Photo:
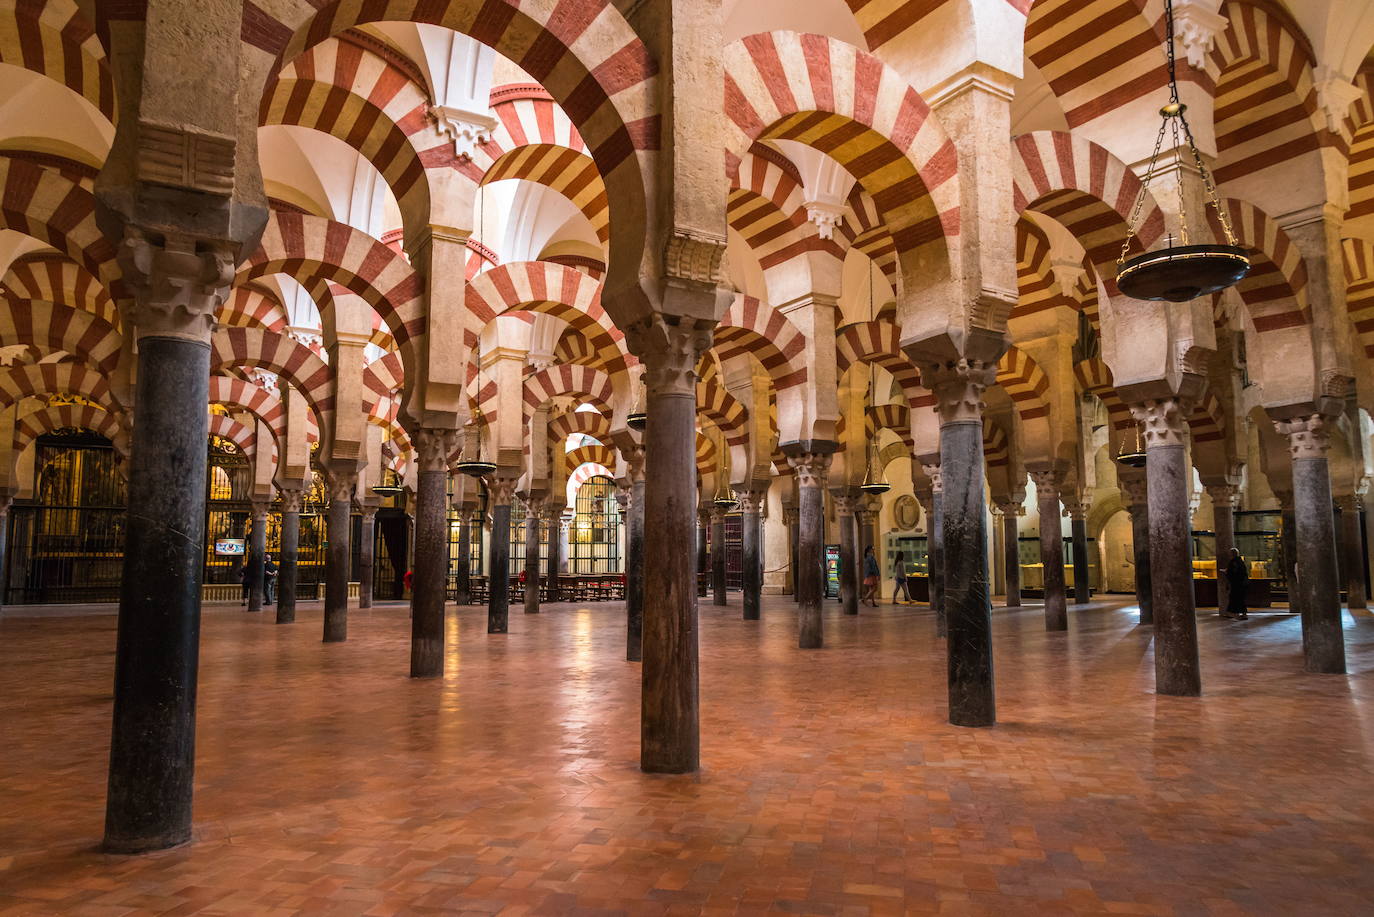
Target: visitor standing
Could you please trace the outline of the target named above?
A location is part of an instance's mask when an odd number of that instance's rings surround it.
[[[909,604],[911,600],[906,574],[906,565],[904,552],[900,551],[895,554],[893,573],[895,583],[892,604]],[[902,597],[902,602],[898,601],[899,592]]]
[[[278,566],[273,560],[271,553],[265,553],[264,558],[264,603],[271,606],[275,601]]]
[[[878,607],[877,592],[880,581],[880,569],[872,545],[865,547],[863,559],[863,592],[860,600],[866,602],[873,607]]]
[[[1225,570],[1225,574],[1228,586],[1228,598],[1225,616],[1243,619],[1248,619],[1248,612],[1245,600],[1248,583],[1248,565],[1237,548],[1232,548],[1230,557]]]

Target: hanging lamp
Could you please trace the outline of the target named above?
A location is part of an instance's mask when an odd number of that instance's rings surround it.
[[[865,475],[859,489],[866,494],[879,495],[887,492],[892,488],[885,476],[885,469],[881,466],[878,454],[875,429],[874,437],[869,440],[867,449]],[[870,382],[868,394],[868,400],[871,405],[876,399],[876,365],[870,361]],[[874,307],[872,264],[868,265],[870,324],[875,320]],[[865,421],[865,433],[867,433],[867,425]]]
[[[1123,441],[1121,450],[1116,457],[1116,461],[1122,465],[1133,468],[1144,468],[1147,462],[1147,454],[1141,441],[1139,426],[1135,425],[1135,443],[1133,448],[1128,448]]]
[[[716,507],[722,511],[728,511],[737,506],[739,501],[735,497],[726,482],[725,470],[723,466],[718,473],[720,481],[713,502]]]
[[[479,407],[472,421],[477,424],[477,442],[473,457],[464,459],[456,464],[456,469],[461,473],[476,478],[488,476],[496,471],[496,464],[482,459],[482,430],[485,425],[483,415]],[[480,400],[482,392],[482,366],[480,349],[477,356],[477,393]]]
[[[1230,221],[1220,204],[1214,182],[1197,148],[1186,117],[1186,107],[1180,99],[1176,76],[1173,0],[1166,0],[1167,55],[1170,100],[1160,111],[1162,121],[1156,143],[1132,211],[1118,263],[1117,285],[1124,295],[1140,300],[1184,302],[1225,289],[1238,283],[1249,271],[1250,262],[1245,249],[1237,245]],[[1181,162],[1176,166],[1179,170],[1179,228],[1181,245],[1175,246],[1172,234],[1166,239],[1166,247],[1127,259],[1150,181],[1153,177],[1166,133],[1171,134],[1174,150],[1180,147],[1180,130],[1203,181],[1208,204],[1215,209],[1226,243],[1190,244]]]

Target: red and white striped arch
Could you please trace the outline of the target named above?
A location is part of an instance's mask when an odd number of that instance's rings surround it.
[[[18,417],[14,426],[13,446],[15,453],[19,452],[39,436],[65,429],[85,429],[115,442],[122,431],[120,416],[95,405],[65,403],[46,405]]]
[[[0,407],[8,406],[23,398],[57,394],[76,395],[116,411],[125,408],[115,397],[108,384],[106,375],[83,364],[72,362],[28,364],[0,372]]]
[[[29,300],[22,308],[7,308],[0,311],[0,346],[24,344],[36,347],[45,354],[67,353],[103,373],[113,373],[120,361],[122,337],[118,328],[89,312],[66,304]]]
[[[783,314],[754,297],[738,293],[714,331],[713,346],[722,362],[748,353],[757,358],[772,381],[775,391],[780,392],[803,385],[808,377],[808,368],[805,361],[806,336]]]
[[[212,338],[211,373],[234,369],[262,368],[286,378],[302,395],[310,406],[321,426],[325,426],[334,408],[334,378],[330,367],[311,351],[290,337],[258,329],[228,328],[217,331]]]
[[[911,411],[909,405],[898,403],[869,405],[866,410],[866,432],[869,439],[873,438],[877,431],[884,429],[889,430],[898,436],[906,447],[908,456],[914,447],[914,440],[911,429],[910,417]]]
[[[118,328],[122,327],[119,312],[109,292],[93,275],[64,255],[50,252],[29,254],[18,259],[11,264],[2,280],[14,308],[27,308],[27,300],[66,304],[83,310]]]
[[[948,241],[959,235],[959,182],[955,147],[918,93],[891,68],[857,48],[824,36],[775,31],[742,38],[725,49],[726,114],[735,136],[727,145],[727,169],[732,172],[754,141],[783,138],[809,145],[834,158],[870,193],[891,234],[904,264],[903,273],[915,287],[929,271],[931,260],[922,269],[915,263],[917,254],[928,247],[935,252],[924,257],[943,260]]]
[[[1248,249],[1251,261],[1250,271],[1236,286],[1258,332],[1305,325],[1310,319],[1307,292],[1308,276],[1305,262],[1299,250],[1282,228],[1262,210],[1246,201],[1227,198],[1221,202],[1239,244]],[[1209,207],[1207,214],[1213,233],[1222,239],[1222,228],[1215,211]]]
[[[1049,413],[1049,380],[1037,363],[1026,353],[1013,345],[1008,348],[999,361],[996,381],[1007,393],[1023,420],[1047,417]]]
[[[725,387],[716,376],[698,382],[696,390],[697,415],[710,419],[722,433],[728,446],[744,445],[749,439],[748,411]]]
[[[523,401],[525,416],[529,415],[555,398],[570,397],[592,405],[606,415],[611,415],[614,408],[616,393],[610,376],[591,367],[565,364],[553,366],[531,375],[525,380]],[[483,412],[490,419],[491,415],[484,404]]]
[[[731,178],[731,188],[727,201],[727,223],[752,250],[765,270],[787,261],[798,254],[815,250],[828,251],[837,257],[843,257],[843,250],[837,239],[821,240],[807,217],[804,190],[794,164],[763,144],[756,144],[744,156]]]
[[[107,56],[94,27],[72,0],[20,0],[0,6],[0,62],[43,75],[59,83],[86,100],[112,124],[117,120],[117,102],[114,83]]]
[[[91,191],[54,170],[23,159],[0,155],[0,229],[9,229],[47,243],[69,257],[99,281],[114,298],[118,299],[122,291],[121,274],[115,260],[114,248],[97,227],[95,219],[95,198]]]
[[[922,387],[919,370],[900,349],[900,329],[892,320],[880,319],[869,322],[856,322],[843,327],[836,332],[836,357],[838,374],[842,377],[852,367],[860,363],[871,363],[882,367],[890,372],[902,390],[910,408],[915,409],[932,407],[935,402],[932,394]]]
[[[614,450],[607,446],[599,444],[589,444],[565,453],[563,457],[564,467],[564,472],[571,476],[581,466],[589,464],[612,468],[616,463],[616,454]]]
[[[593,478],[601,477],[614,482],[614,475],[605,464],[589,463],[578,466],[573,470],[569,476],[566,488],[566,502],[568,506],[575,506],[576,494],[582,485]]]
[[[392,398],[404,388],[405,373],[399,354],[392,352],[383,355],[367,364],[363,372],[364,389],[377,398]]]
[[[253,284],[244,284],[233,289],[230,295],[216,312],[216,322],[223,327],[255,327],[274,332],[283,332],[290,321],[285,309],[274,294]]]
[[[1374,360],[1374,245],[1363,239],[1347,238],[1342,241],[1345,269],[1347,310],[1357,338],[1365,356]]]
[[[1374,66],[1367,62],[1354,79],[1355,84],[1360,90],[1360,95],[1352,105],[1344,124],[1345,136],[1349,137],[1348,176],[1349,208],[1346,213],[1346,220],[1355,220],[1374,214]]]
[[[256,462],[256,433],[252,428],[227,416],[211,413],[209,417],[209,435],[217,436],[232,443],[252,462]]]

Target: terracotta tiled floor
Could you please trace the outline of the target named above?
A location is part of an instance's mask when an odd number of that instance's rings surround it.
[[[999,725],[989,730],[959,730],[944,723],[944,662],[928,611],[887,607],[847,620],[827,607],[825,651],[796,650],[793,604],[769,598],[762,624],[739,621],[738,596],[727,610],[702,606],[703,773],[695,778],[648,777],[637,771],[638,667],[623,662],[622,606],[553,606],[537,618],[514,614],[509,636],[487,637],[481,610],[451,611],[448,675],[441,683],[409,681],[407,611],[397,607],[351,613],[349,643],[323,646],[317,607],[286,628],[230,608],[206,610],[202,653],[195,844],[141,859],[93,853],[101,832],[115,620],[111,615],[0,620],[0,914],[205,914],[658,913],[1239,914],[1374,914],[1374,620],[1346,621],[1351,677],[1303,675],[1297,620],[1281,615],[1227,623],[1205,614],[1200,623],[1206,696],[1193,700],[1153,696],[1150,634],[1109,604],[1071,610],[1070,634],[1045,635],[1039,608],[996,613]]]

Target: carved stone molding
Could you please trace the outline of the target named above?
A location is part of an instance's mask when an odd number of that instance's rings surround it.
[[[1057,499],[1061,483],[1061,474],[1055,470],[1035,470],[1027,472],[1036,486],[1038,498],[1053,494]]]
[[[1280,434],[1288,437],[1290,446],[1290,455],[1293,461],[1307,459],[1324,459],[1330,444],[1330,420],[1320,413],[1315,413],[1282,420],[1274,420],[1275,430]]]
[[[1187,429],[1187,418],[1193,406],[1190,399],[1182,397],[1169,397],[1161,399],[1150,399],[1129,406],[1132,416],[1142,427],[1146,449],[1165,446],[1184,446]]]
[[[355,496],[358,480],[358,472],[354,470],[334,470],[329,474],[328,488],[331,501],[346,501],[351,503]]]
[[[702,353],[711,347],[713,322],[682,317],[674,323],[662,315],[654,315],[629,327],[626,334],[631,349],[644,365],[644,382],[648,396],[674,394],[695,396],[697,377],[696,369]]]
[[[486,482],[490,505],[495,506],[511,504],[515,488],[518,482],[518,477],[499,475],[491,475],[486,478]]]
[[[713,286],[724,281],[725,273],[726,239],[674,229],[667,242],[664,257],[664,268],[665,276],[672,279]]]
[[[867,526],[872,524],[877,517],[877,513],[871,510],[865,509],[859,509],[855,511],[856,521],[862,526]]]
[[[842,225],[847,202],[825,199],[803,201],[807,214],[807,219],[816,227],[817,237],[822,240],[831,240],[837,227]]]
[[[1178,44],[1184,58],[1193,69],[1200,71],[1204,69],[1216,37],[1223,32],[1227,24],[1227,18],[1219,14],[1216,9],[1218,4],[1212,0],[1180,0],[1176,3],[1175,22]]]
[[[490,142],[493,132],[499,123],[496,118],[488,114],[466,110],[455,106],[435,105],[429,108],[429,114],[433,119],[439,132],[445,134],[453,141],[455,155],[461,160],[470,160],[477,147]]]
[[[279,488],[282,512],[285,513],[299,513],[302,507],[303,493],[301,489],[291,488]]]
[[[830,453],[803,453],[787,457],[788,463],[795,470],[799,487],[824,487],[832,457]]]
[[[423,472],[447,472],[449,457],[457,447],[459,434],[458,430],[443,428],[422,428],[417,433],[414,440],[418,471]]]
[[[207,343],[213,330],[215,311],[227,298],[234,275],[234,261],[229,245],[222,243],[199,243],[191,237],[170,235],[160,241],[150,237],[134,226],[126,226],[124,238],[117,252],[117,260],[124,278],[134,293],[133,320],[138,338],[153,336],[178,338]]]
[[[1214,507],[1226,507],[1235,508],[1238,502],[1241,490],[1239,486],[1231,484],[1213,484],[1205,486],[1206,492],[1213,503]]]
[[[188,129],[182,126],[140,119],[138,127],[138,153],[135,159],[138,181],[188,189],[222,197],[233,195],[235,180],[236,139],[230,136]]]
[[[937,399],[936,410],[940,417],[942,425],[957,423],[979,423],[982,419],[983,409],[982,396],[985,389],[995,381],[997,365],[974,360],[961,359],[955,362],[939,365],[929,365],[922,368],[922,382],[933,391]]]

